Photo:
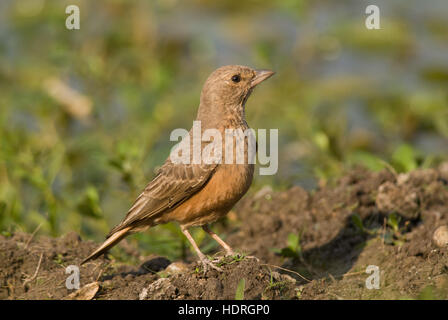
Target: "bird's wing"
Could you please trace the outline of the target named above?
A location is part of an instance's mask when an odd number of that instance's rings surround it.
[[[218,164],[175,164],[168,160],[159,170],[156,177],[146,186],[144,190],[138,197],[121,223],[111,230],[108,236],[109,237],[116,232],[131,225],[135,225],[139,221],[145,220],[166,210],[174,208],[200,190],[209,181],[215,170]]]

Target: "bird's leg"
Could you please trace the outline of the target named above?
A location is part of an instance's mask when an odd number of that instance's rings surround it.
[[[201,263],[202,263],[204,268],[204,272],[210,267],[218,271],[223,271],[223,270],[215,265],[202,253],[192,237],[189,232],[187,228],[181,226],[181,230],[186,237],[189,241],[195,250],[200,259]]]
[[[207,226],[209,225],[205,225],[203,226],[202,227],[205,232],[206,232],[216,241],[225,249],[227,257],[228,256],[234,256],[234,252],[232,248],[217,235],[217,234],[210,230],[211,229]]]

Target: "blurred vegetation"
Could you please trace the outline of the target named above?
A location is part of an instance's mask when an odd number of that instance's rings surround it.
[[[310,188],[339,176],[348,168],[361,164],[375,171],[390,165],[398,172],[436,165],[448,156],[448,22],[446,18],[447,3],[443,0],[431,0],[431,5],[414,0],[376,1],[381,10],[381,30],[367,30],[364,26],[366,1],[243,1],[167,1],[122,0],[104,1],[9,0],[0,2],[0,230],[7,232],[17,229],[33,232],[40,225],[40,232],[56,236],[74,229],[83,236],[99,241],[123,216],[139,192],[153,176],[154,169],[164,161],[174,143],[169,141],[169,133],[175,128],[190,128],[196,112],[201,87],[208,74],[220,65],[242,64],[275,70],[278,74],[257,89],[247,104],[248,123],[254,128],[279,128],[279,173],[274,176],[256,176],[251,193],[268,183],[280,190],[294,184]],[[169,224],[133,237],[145,250],[176,258],[185,255],[188,247],[177,226]],[[81,29],[70,31],[65,28],[65,7],[77,3],[81,12]],[[193,235],[204,248],[213,249],[215,245],[198,229]]]

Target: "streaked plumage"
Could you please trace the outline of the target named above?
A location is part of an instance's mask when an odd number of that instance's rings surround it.
[[[180,225],[183,232],[192,244],[205,267],[209,266],[219,270],[202,254],[186,229],[192,226],[200,226],[222,245],[229,255],[233,250],[215,234],[208,229],[207,225],[226,214],[241,197],[246,193],[252,181],[254,166],[247,163],[247,141],[245,141],[246,160],[244,164],[208,164],[204,163],[194,164],[173,163],[169,157],[164,164],[158,171],[155,177],[145,188],[128,211],[124,219],[110,231],[105,242],[88,257],[82,263],[98,257],[130,233],[141,231],[155,225],[172,221],[177,221]],[[201,121],[201,130],[215,128],[224,135],[224,130],[229,128],[245,130],[249,128],[245,120],[245,104],[254,87],[259,83],[271,76],[273,72],[264,70],[258,71],[242,66],[226,66],[218,69],[211,74],[204,85],[201,95],[200,104],[196,120]],[[209,142],[203,142],[201,148],[205,147]],[[239,82],[233,81],[237,75]],[[192,138],[192,129],[188,134]]]

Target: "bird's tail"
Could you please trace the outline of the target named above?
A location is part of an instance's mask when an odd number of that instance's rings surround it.
[[[131,227],[127,227],[112,234],[106,239],[106,241],[91,254],[85,259],[82,261],[81,265],[93,259],[95,259],[107,251],[120,241],[130,233],[130,231]]]

